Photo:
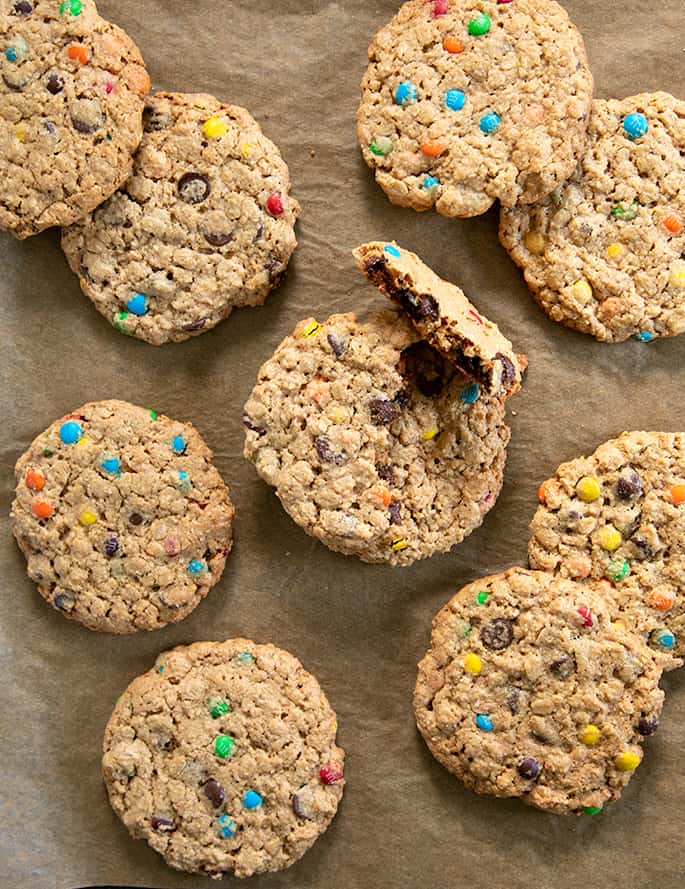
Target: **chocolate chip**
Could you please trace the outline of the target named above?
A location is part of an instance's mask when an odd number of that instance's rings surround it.
[[[337,465],[342,465],[345,461],[345,456],[332,450],[329,439],[324,434],[315,440],[315,447],[318,455],[321,461],[331,463]]]
[[[110,558],[114,557],[119,549],[119,539],[113,535],[105,539],[103,546],[104,551],[106,555]]]
[[[508,388],[515,382],[517,374],[515,366],[509,358],[502,353],[498,353],[494,356],[502,363],[502,383],[504,388]]]
[[[618,478],[617,484],[617,495],[622,500],[631,500],[641,495],[643,491],[643,487],[641,479],[635,470],[631,469]]]
[[[658,718],[656,716],[647,718],[643,716],[638,720],[638,730],[641,735],[646,736],[650,736],[656,732],[659,724]]]
[[[154,815],[151,818],[151,825],[154,830],[163,833],[168,833],[173,832],[176,828],[175,823],[170,819]]]
[[[526,757],[521,760],[517,767],[517,771],[521,777],[527,780],[535,780],[539,777],[541,770],[541,766],[533,757]]]
[[[375,276],[386,269],[386,265],[385,260],[381,257],[373,257],[365,261],[365,273],[371,276]]]
[[[496,618],[482,626],[480,630],[480,638],[483,644],[488,648],[492,650],[499,651],[506,649],[513,642],[513,626],[511,621],[505,618]]]
[[[388,510],[390,517],[390,524],[401,524],[401,507],[402,505],[400,501],[394,501],[389,505]]]
[[[395,476],[393,467],[391,465],[383,464],[376,464],[376,471],[380,479],[387,482],[393,486],[395,483]]]
[[[253,242],[256,243],[263,237],[264,231],[264,226],[262,221],[260,220],[259,224],[258,224],[256,233]]]
[[[145,108],[143,114],[143,123],[145,132],[160,131],[169,127],[172,122],[172,116],[168,111],[164,110],[164,106],[150,103]]]
[[[21,91],[29,84],[31,77],[26,68],[15,68],[7,71],[2,75],[2,79],[6,86],[10,89],[17,92]]]
[[[652,560],[655,556],[655,552],[652,546],[648,543],[646,539],[640,536],[635,536],[631,538],[631,542],[637,549],[636,557],[641,561]]]
[[[327,339],[334,353],[337,357],[341,357],[346,352],[348,345],[348,340],[346,337],[333,333],[328,333]]]
[[[248,415],[244,413],[243,419],[243,423],[246,428],[259,434],[260,436],[266,434],[266,428],[265,428],[254,423]]]
[[[397,299],[410,317],[415,320],[436,319],[439,317],[439,310],[437,301],[429,294],[422,294],[418,295],[408,289],[402,289],[390,288],[390,295]]]
[[[549,669],[554,676],[560,679],[565,679],[572,675],[575,670],[575,665],[573,659],[565,655],[550,664]]]
[[[49,121],[45,121],[43,125],[45,130],[53,137],[57,135],[57,128],[53,122]]]
[[[69,108],[71,120],[74,127],[79,133],[91,135],[99,131],[104,126],[106,119],[105,115],[102,111],[102,106],[98,100],[90,99],[80,99],[71,103]]]
[[[411,394],[409,390],[404,388],[397,392],[393,399],[393,403],[402,409],[406,408],[410,404],[411,398]]]
[[[46,88],[51,94],[55,95],[61,92],[64,87],[64,80],[59,73],[53,72],[48,77],[46,84]]]
[[[311,819],[311,815],[307,811],[305,807],[299,791],[292,796],[292,807],[297,817],[308,820]]]
[[[423,395],[430,398],[438,396],[454,376],[454,369],[439,352],[431,347],[428,343],[418,342],[404,350],[397,370],[407,379],[414,384]]]
[[[133,512],[129,514],[128,520],[131,525],[136,526],[141,526],[144,522],[144,518],[139,512]]]
[[[33,11],[33,3],[28,0],[18,0],[14,4],[14,10],[17,14],[22,15],[30,15]]]
[[[204,317],[198,319],[183,326],[184,331],[192,332],[202,330],[205,326],[208,320],[208,317]]]
[[[391,400],[384,398],[377,398],[370,401],[368,407],[371,417],[372,423],[376,426],[389,426],[401,416],[401,408]]]
[[[513,686],[507,690],[506,699],[506,703],[511,713],[515,715],[519,712],[524,699],[524,693],[520,688]]]
[[[215,808],[219,808],[225,800],[225,793],[224,789],[216,780],[212,778],[205,783],[203,789],[205,794]]]
[[[206,233],[204,235],[205,240],[212,246],[218,248],[225,246],[232,241],[234,237],[233,233],[223,232],[225,233],[214,232]]]
[[[211,191],[211,186],[208,177],[200,173],[191,172],[183,175],[178,181],[177,187],[180,198],[184,201],[190,204],[197,204],[201,203],[207,199]]]
[[[265,263],[265,267],[272,284],[276,283],[283,277],[285,270],[282,262],[277,256],[270,256]]]
[[[74,597],[68,593],[62,593],[55,596],[53,601],[54,607],[61,611],[66,612],[72,611],[75,604]]]

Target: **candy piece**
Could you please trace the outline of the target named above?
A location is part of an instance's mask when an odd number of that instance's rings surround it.
[[[11,63],[17,62],[18,58],[18,53],[15,47],[9,47],[4,51],[6,57],[8,61],[13,62]]]
[[[180,197],[184,202],[194,205],[201,203],[207,199],[211,192],[211,185],[208,177],[203,174],[195,172],[190,172],[183,175],[179,180],[177,184],[177,190]]]
[[[74,597],[68,593],[61,593],[56,595],[52,603],[56,609],[63,611],[68,613],[72,611],[75,603]]]
[[[626,248],[621,244],[617,243],[613,243],[608,246],[606,251],[607,255],[610,259],[618,259],[624,256],[626,252]]]
[[[609,563],[606,570],[606,577],[612,581],[619,582],[625,579],[630,573],[630,564],[625,560],[616,560]]]
[[[576,493],[581,500],[588,503],[597,500],[601,494],[601,488],[597,479],[592,476],[587,476],[580,479],[576,486]]]
[[[278,193],[273,193],[268,198],[266,202],[266,207],[267,211],[271,216],[276,217],[281,216],[284,212],[284,200],[282,195]]]
[[[491,650],[498,651],[502,651],[509,647],[513,640],[513,626],[511,620],[504,618],[496,618],[482,626],[480,630],[480,639],[484,646]]]
[[[443,47],[448,53],[458,54],[464,51],[464,44],[458,37],[448,36],[443,40]]]
[[[390,244],[384,245],[384,252],[395,258],[400,259],[401,257],[401,251],[395,246]]]
[[[179,434],[180,435],[175,436],[171,443],[172,450],[178,454],[183,454],[186,449],[186,444],[183,436]]]
[[[109,456],[104,456],[101,461],[100,466],[105,473],[112,475],[120,475],[120,462],[118,458]]]
[[[230,736],[221,734],[216,737],[214,744],[214,752],[216,756],[223,759],[228,758],[233,755],[236,745],[235,740]]]
[[[613,207],[611,214],[614,218],[621,219],[625,221],[633,221],[638,214],[640,206],[638,200],[634,200],[628,207],[618,204]]]
[[[206,796],[215,808],[219,808],[225,800],[225,793],[224,789],[215,779],[211,778],[204,784],[203,789]]]
[[[591,285],[586,280],[582,279],[575,282],[572,287],[573,296],[585,305],[593,296],[593,291]]]
[[[476,717],[476,724],[478,728],[486,732],[493,732],[493,725],[491,720],[488,714],[478,714]]]
[[[669,630],[665,628],[660,628],[660,629],[653,631],[650,637],[650,641],[659,648],[665,651],[670,651],[675,647],[676,639],[675,635]]]
[[[539,776],[542,768],[539,762],[532,757],[526,757],[520,761],[517,767],[517,771],[521,777],[527,780],[536,780]]]
[[[321,782],[325,785],[330,785],[339,782],[343,777],[343,773],[341,769],[330,763],[329,763],[320,768],[319,775]]]
[[[207,705],[210,711],[211,716],[216,719],[232,711],[229,703],[226,700],[217,698],[211,698],[207,701]]]
[[[415,85],[408,81],[400,83],[395,90],[394,95],[394,100],[396,104],[405,107],[415,103],[418,98],[418,91]]]
[[[647,343],[652,341],[654,339],[654,335],[649,332],[641,332],[635,335],[635,339],[641,342]]]
[[[481,605],[485,605],[490,597],[490,593],[487,591],[482,591],[477,594],[476,599],[477,604]]]
[[[188,473],[184,471],[178,471],[178,486],[179,490],[183,493],[188,493],[192,486],[192,482]]]
[[[48,519],[53,513],[53,507],[49,502],[40,498],[35,498],[32,502],[31,509],[32,513],[39,519]]]
[[[197,559],[192,559],[188,566],[188,572],[193,575],[198,575],[203,573],[207,571],[207,566],[205,562]]]
[[[125,321],[129,317],[129,313],[126,311],[122,311],[117,314],[116,319],[113,326],[121,333],[126,335],[130,335],[128,331],[124,328],[121,322]]]
[[[408,547],[408,542],[403,538],[395,538],[391,543],[391,549],[396,552],[402,551]]]
[[[69,46],[67,50],[67,55],[70,60],[77,61],[82,65],[87,65],[90,57],[89,50],[83,44],[75,43]]]
[[[685,485],[673,485],[668,488],[669,497],[674,505],[682,505],[685,501]]]
[[[548,485],[550,485],[552,480],[545,480],[540,486],[538,490],[538,499],[541,504],[546,505],[547,501],[547,489]]]
[[[648,601],[650,606],[660,611],[667,611],[671,609],[675,600],[675,592],[670,590],[666,591],[655,591],[650,594]]]
[[[592,816],[601,813],[603,809],[602,805],[598,806],[585,806],[581,807],[582,812],[586,815]]]
[[[89,510],[84,510],[79,516],[79,521],[82,525],[87,526],[94,525],[97,521],[97,515],[93,512]]]
[[[144,316],[149,310],[148,301],[146,296],[141,293],[136,293],[127,303],[127,307],[128,311],[137,316]]]
[[[445,95],[445,103],[447,108],[454,111],[462,110],[466,101],[466,97],[464,92],[458,89],[449,89]]]
[[[369,148],[372,153],[377,156],[387,156],[393,151],[393,143],[391,138],[383,136],[375,138],[370,144]]]
[[[103,546],[104,551],[106,555],[110,558],[114,557],[119,549],[119,541],[117,535],[111,535],[105,539]]]
[[[619,754],[615,757],[614,764],[619,771],[626,772],[632,771],[636,769],[640,763],[641,760],[639,755],[626,751]]]
[[[237,833],[237,824],[229,815],[224,813],[218,818],[219,834],[225,838],[232,838]]]
[[[433,176],[428,175],[424,179],[422,183],[422,187],[426,190],[432,190],[440,185],[439,179]]]
[[[612,525],[606,525],[597,532],[597,542],[602,548],[608,551],[614,551],[620,547],[622,543],[622,537],[619,531]]]
[[[474,404],[480,397],[480,388],[479,384],[475,383],[466,388],[460,395],[460,400],[469,405]]]
[[[667,232],[674,235],[680,235],[683,231],[683,223],[681,218],[675,214],[668,214],[662,221],[662,225]]]
[[[384,507],[388,507],[392,500],[392,496],[388,488],[380,484],[375,484],[369,491],[369,498],[380,506]]]
[[[321,329],[322,325],[315,320],[314,320],[305,326],[300,335],[301,338],[308,338],[314,335]]]
[[[578,613],[582,619],[582,623],[584,627],[589,628],[593,626],[594,622],[594,616],[592,610],[588,607],[582,606],[577,609]]]
[[[60,14],[62,15],[66,12],[73,16],[77,16],[81,13],[83,6],[82,0],[63,0],[59,8]]]
[[[255,809],[261,807],[263,800],[260,794],[250,788],[244,795],[242,799],[242,803],[245,808],[249,810]]]
[[[468,25],[468,31],[471,36],[482,36],[488,33],[491,27],[491,19],[487,14],[482,13],[470,21]]]
[[[421,151],[427,156],[435,158],[439,157],[445,150],[445,146],[436,139],[428,139],[421,144]]]
[[[524,238],[524,247],[533,255],[542,255],[545,251],[545,240],[541,233],[533,230],[527,232]]]
[[[243,664],[254,664],[255,660],[254,656],[248,652],[243,652],[237,656],[236,660]]]
[[[624,131],[628,138],[633,141],[642,137],[648,132],[649,126],[647,119],[644,114],[636,112],[629,115],[624,118],[623,125]]]
[[[439,429],[434,426],[422,433],[422,440],[429,441],[435,439],[439,434]]]
[[[168,833],[173,832],[176,828],[175,823],[170,819],[154,815],[151,818],[151,825],[154,830],[161,833]]]
[[[464,656],[464,667],[467,672],[476,675],[481,674],[483,666],[481,658],[476,653],[470,653]]]
[[[484,134],[488,135],[497,131],[501,123],[501,119],[499,115],[493,112],[489,112],[481,117],[479,124],[480,128]]]
[[[500,5],[504,5],[513,2],[513,0],[497,0],[497,4]]]
[[[447,14],[449,11],[449,0],[433,0],[433,7],[432,14],[434,18]]]
[[[590,747],[594,746],[599,742],[601,735],[600,729],[595,724],[587,724],[579,733],[579,740],[585,745]]]
[[[81,426],[75,421],[68,421],[63,424],[60,429],[60,438],[63,443],[69,445],[76,444],[83,437],[83,431]]]
[[[38,470],[33,469],[29,469],[26,474],[25,481],[26,486],[31,490],[35,492],[39,492],[44,488],[46,481],[44,474]]]
[[[672,269],[669,278],[670,285],[678,289],[685,289],[685,264],[676,264]]]
[[[203,126],[203,131],[206,138],[211,139],[218,139],[224,136],[228,131],[228,126],[226,122],[218,117],[215,116],[208,119]]]
[[[650,736],[656,732],[659,724],[659,720],[656,716],[650,717],[641,716],[638,722],[638,730],[641,735],[646,736]]]

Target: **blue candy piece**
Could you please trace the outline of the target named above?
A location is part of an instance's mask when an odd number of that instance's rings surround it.
[[[219,831],[222,836],[226,838],[231,838],[237,833],[237,824],[229,815],[223,814],[218,818]]]
[[[12,62],[16,62],[18,58],[18,54],[15,47],[8,47],[5,51],[5,55],[8,61]]]
[[[83,431],[81,426],[75,421],[68,421],[61,426],[60,431],[60,438],[63,443],[69,445],[75,444],[83,437]]]
[[[641,332],[637,334],[636,333],[635,337],[638,341],[646,343],[650,342],[654,339],[654,335],[649,332]]]
[[[250,789],[244,794],[242,802],[244,807],[248,809],[255,809],[261,806],[263,801],[261,795],[254,790]]]
[[[423,189],[429,190],[439,186],[440,182],[436,177],[428,175],[424,179],[422,185]]]
[[[127,303],[127,310],[135,315],[140,316],[147,314],[149,307],[147,297],[141,293],[136,293]]]
[[[501,119],[499,115],[493,112],[489,112],[480,119],[480,128],[484,134],[491,134],[497,131],[501,123]]]
[[[445,95],[445,103],[447,108],[454,111],[462,110],[465,104],[466,98],[465,93],[458,89],[449,89]]]
[[[401,253],[399,249],[392,245],[386,245],[384,248],[384,252],[385,252],[392,256],[396,258],[401,258]]]
[[[164,670],[164,666],[163,665],[159,665],[157,668],[157,673],[161,674]]]
[[[202,561],[197,559],[193,559],[188,566],[188,570],[190,574],[197,575],[207,571],[207,565]]]
[[[182,454],[186,448],[186,444],[184,439],[182,435],[176,435],[172,441],[171,446],[174,451],[178,454]]]
[[[113,475],[120,474],[120,462],[117,458],[113,457],[108,457],[102,460],[101,467],[106,473]]]
[[[494,727],[490,718],[487,714],[478,714],[476,718],[476,724],[478,728],[486,732],[492,732]]]
[[[675,636],[670,630],[663,628],[654,631],[651,636],[651,639],[653,643],[664,650],[669,651],[674,648],[676,640]]]
[[[255,659],[253,655],[248,652],[244,652],[237,656],[238,661],[245,664],[250,664],[254,663]]]
[[[183,471],[178,471],[178,486],[182,493],[186,493],[191,489],[192,483],[190,477],[187,472]]]
[[[629,115],[624,118],[623,125],[624,130],[629,139],[636,140],[642,137],[647,133],[649,126],[647,119],[644,114],[637,112]]]
[[[416,102],[418,98],[418,92],[416,86],[412,83],[407,81],[399,84],[395,90],[394,99],[396,104],[405,107]]]
[[[470,405],[476,402],[479,398],[481,393],[480,391],[480,387],[476,382],[465,389],[459,396],[463,402]]]

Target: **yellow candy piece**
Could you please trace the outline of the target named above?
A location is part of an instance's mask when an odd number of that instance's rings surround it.
[[[91,442],[87,435],[83,435],[76,444],[77,447],[83,447]]]
[[[685,265],[679,264],[672,268],[669,281],[670,281],[671,286],[681,289],[685,289]]]
[[[621,631],[625,629],[625,625],[622,621],[619,620],[611,622],[612,627],[617,630]]]
[[[348,414],[344,408],[339,406],[334,406],[327,411],[326,416],[335,424],[341,424],[346,422],[348,418]]]
[[[252,146],[250,143],[243,143],[241,146],[241,153],[244,158],[248,158],[251,152]]]
[[[227,134],[228,126],[225,121],[217,117],[211,117],[203,124],[203,131],[205,136],[210,139],[218,139]]]
[[[539,232],[533,231],[528,231],[524,239],[524,245],[529,252],[534,255],[540,255],[544,253],[545,249],[545,241],[543,237]]]
[[[91,511],[85,509],[79,516],[79,521],[82,525],[87,526],[91,526],[97,522],[97,515]]]
[[[573,294],[581,303],[588,303],[593,296],[593,290],[589,283],[586,280],[582,279],[575,282],[572,288]]]
[[[617,243],[613,243],[608,246],[606,251],[609,258],[616,259],[620,258],[624,256],[626,252],[626,248],[621,244]]]
[[[469,653],[464,658],[464,668],[469,673],[477,675],[481,673],[483,666],[481,658],[474,653]]]
[[[604,549],[611,552],[617,550],[621,545],[622,541],[622,537],[619,531],[611,525],[607,525],[600,529],[597,535],[597,540],[600,546]]]
[[[320,330],[322,325],[317,321],[313,320],[304,328],[300,335],[301,338],[308,338],[314,335]]]
[[[19,124],[15,129],[15,135],[18,140],[23,144],[26,140],[26,126]]]
[[[422,434],[422,438],[425,442],[433,439],[437,437],[439,433],[438,427],[432,427],[426,431]]]
[[[601,489],[599,482],[594,476],[587,476],[580,479],[576,487],[576,493],[581,500],[588,503],[596,500],[600,497]]]
[[[396,552],[404,550],[408,547],[408,542],[403,538],[398,538],[392,541],[391,546],[392,550]]]
[[[595,724],[588,724],[579,732],[579,739],[585,746],[595,746],[600,739],[600,730]]]
[[[631,752],[625,751],[616,756],[614,762],[616,767],[619,771],[626,772],[632,771],[637,768],[641,761],[640,757],[636,754]]]

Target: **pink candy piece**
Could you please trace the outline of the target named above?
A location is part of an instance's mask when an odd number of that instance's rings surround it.
[[[449,11],[449,0],[433,0],[433,18],[438,17],[447,14]]]
[[[282,196],[278,193],[274,193],[269,196],[266,203],[266,208],[269,214],[275,217],[282,215],[284,211],[284,204]]]
[[[169,537],[164,540],[163,546],[165,551],[167,555],[172,557],[177,555],[180,551],[179,543],[174,537]]]
[[[497,4],[500,5],[504,5],[513,2],[513,0],[497,0]]]
[[[587,628],[592,627],[594,623],[594,618],[591,609],[585,606],[581,606],[583,607],[578,608],[578,613],[583,620],[583,626]]]
[[[319,773],[322,783],[326,785],[331,785],[343,779],[343,772],[338,768],[330,764],[328,764],[321,768]]]

